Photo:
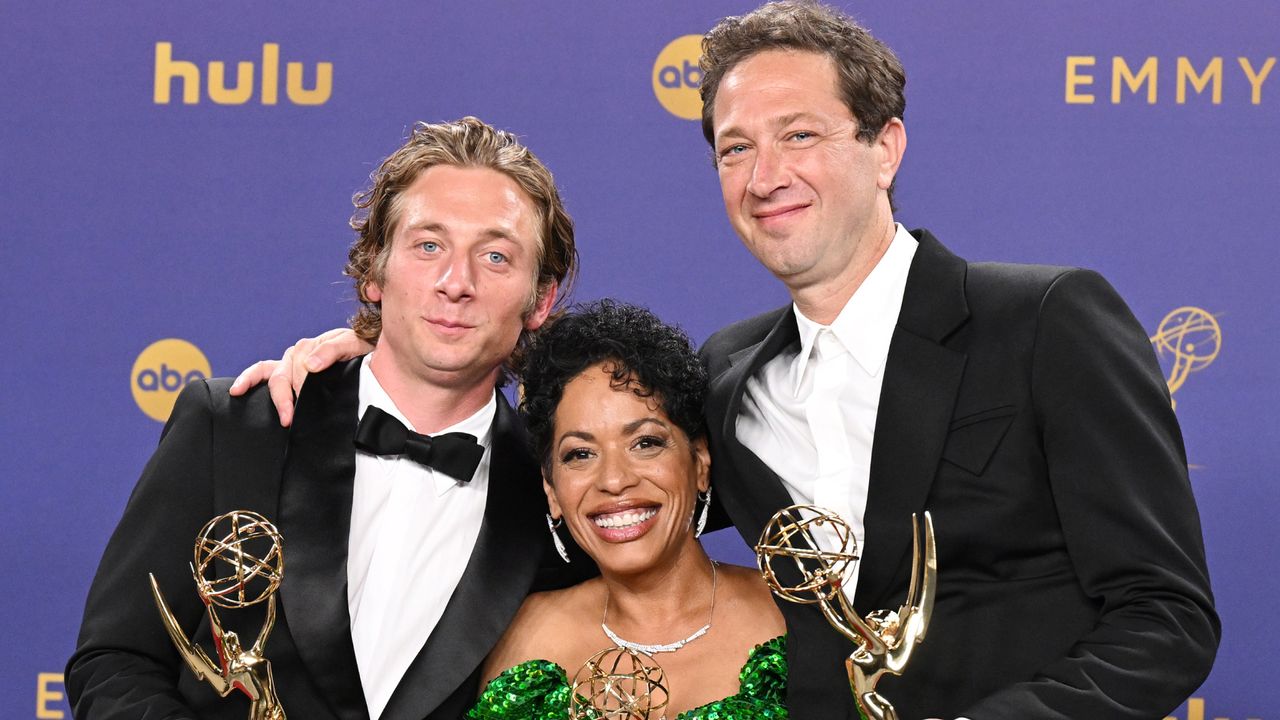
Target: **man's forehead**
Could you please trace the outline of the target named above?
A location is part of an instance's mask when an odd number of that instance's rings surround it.
[[[738,129],[737,125],[743,121],[774,128],[805,119],[825,119],[830,112],[844,106],[834,61],[828,55],[805,50],[769,49],[760,51],[741,60],[725,73],[714,101],[715,134],[719,136]],[[724,106],[730,102],[747,104],[734,113]]]
[[[465,227],[488,236],[514,239],[527,229],[532,240],[538,242],[539,208],[527,191],[508,174],[486,166],[439,164],[423,169],[393,200],[392,211],[395,233],[419,230],[448,231],[452,226]]]
[[[821,82],[825,85],[825,80],[831,80],[833,90],[837,84],[838,71],[835,59],[827,53],[795,48],[764,48],[741,58],[725,71],[721,81],[722,89],[729,88],[750,92],[758,87],[770,84]]]

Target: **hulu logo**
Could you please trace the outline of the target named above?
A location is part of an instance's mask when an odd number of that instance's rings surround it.
[[[156,42],[155,49],[154,99],[155,104],[169,104],[174,80],[180,83],[183,104],[196,104],[200,101],[201,71],[195,62],[173,59],[172,42]],[[207,64],[207,95],[212,102],[223,105],[238,105],[248,103],[255,93],[255,63],[246,61],[236,62],[236,81],[231,87],[227,87],[226,62],[210,60]],[[321,105],[329,100],[332,90],[333,63],[328,62],[315,62],[314,86],[310,88],[304,87],[304,64],[300,62],[287,62],[285,74],[285,90],[288,100],[294,105]],[[259,100],[264,105],[277,105],[279,100],[280,70],[280,51],[278,43],[264,43],[262,49]]]

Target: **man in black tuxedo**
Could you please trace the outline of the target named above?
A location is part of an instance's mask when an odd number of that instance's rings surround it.
[[[709,338],[702,351],[713,379],[708,405],[714,487],[730,519],[751,544],[775,511],[794,502],[824,505],[846,517],[858,538],[862,560],[849,592],[860,613],[901,605],[911,573],[911,513],[931,510],[936,526],[939,592],[929,633],[902,678],[886,677],[880,687],[905,718],[1159,718],[1175,707],[1208,675],[1220,636],[1180,431],[1147,336],[1114,290],[1097,274],[1076,269],[965,262],[924,230],[909,233],[893,221],[892,188],[906,145],[902,67],[891,51],[845,15],[809,3],[778,3],[721,22],[703,38],[703,130],[713,149],[727,213],[746,247],[790,290],[792,305],[729,326]],[[796,720],[856,717],[842,662],[851,649],[812,606],[783,605],[789,634],[789,705]]]
[[[146,573],[153,572],[182,629],[212,653],[209,623],[187,566],[200,527],[215,516],[236,509],[255,510],[280,525],[287,560],[275,626],[265,647],[281,703],[291,718],[455,719],[474,701],[479,665],[531,589],[549,543],[542,517],[529,509],[543,504],[538,465],[528,453],[523,428],[497,387],[511,352],[545,321],[576,262],[572,226],[548,170],[512,136],[470,117],[454,123],[417,126],[408,142],[382,164],[369,191],[359,196],[347,271],[363,303],[353,327],[376,347],[373,354],[315,375],[299,396],[291,427],[283,428],[264,388],[233,399],[224,380],[194,383],[184,390],[107,548],[89,595],[78,647],[66,670],[68,692],[77,718],[245,718],[249,702],[238,692],[225,701],[183,666],[152,601]],[[249,645],[263,623],[264,605],[219,615]]]

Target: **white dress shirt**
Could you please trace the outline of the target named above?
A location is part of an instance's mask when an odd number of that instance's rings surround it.
[[[814,504],[839,513],[850,525],[861,556],[865,550],[865,515],[873,437],[889,347],[902,303],[908,273],[918,242],[899,224],[888,249],[829,327],[814,322],[795,309],[801,343],[798,352],[791,348],[770,359],[748,380],[736,426],[737,438],[779,476],[796,504]],[[856,591],[857,565],[843,584],[850,600]],[[815,539],[827,550],[836,550],[831,534],[819,534]]]
[[[348,601],[355,654],[370,717],[378,719],[400,680],[435,628],[469,561],[481,527],[488,490],[492,426],[496,410],[496,395],[476,414],[436,434],[463,432],[474,435],[486,450],[474,475],[467,484],[401,456],[381,457],[357,450],[348,559]],[[381,387],[369,366],[369,355],[362,364],[359,381],[360,416],[373,404],[413,429],[410,422]]]

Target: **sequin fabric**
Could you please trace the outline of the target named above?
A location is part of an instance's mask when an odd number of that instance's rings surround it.
[[[565,671],[557,665],[545,660],[531,660],[504,671],[486,686],[477,703],[465,716],[470,720],[567,720],[570,688]],[[739,675],[740,688],[737,694],[680,714],[675,720],[782,720],[788,717],[785,703],[787,675],[785,635],[768,641],[754,648]]]

